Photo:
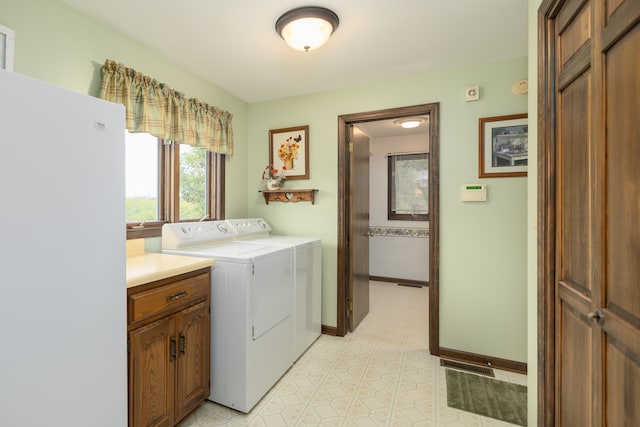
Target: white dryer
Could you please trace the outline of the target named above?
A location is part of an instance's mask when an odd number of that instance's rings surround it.
[[[226,220],[234,229],[237,241],[254,244],[276,245],[283,247],[291,248],[292,252],[294,269],[293,322],[294,337],[293,348],[294,361],[298,359],[306,350],[321,334],[322,266],[322,252],[321,239],[316,237],[308,237],[275,235],[271,234],[271,227],[263,218],[247,218]]]
[[[211,280],[211,391],[210,400],[246,413],[250,411],[253,407],[291,366],[293,362],[292,346],[293,320],[292,306],[293,268],[290,253],[286,248],[256,244],[242,244],[234,241],[234,233],[226,222],[221,221],[164,224],[162,234],[162,253],[211,258],[215,259]]]

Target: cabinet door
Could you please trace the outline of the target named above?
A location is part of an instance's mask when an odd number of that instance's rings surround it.
[[[186,309],[177,315],[178,341],[178,366],[176,396],[177,421],[181,419],[192,411],[210,394],[209,385],[210,361],[209,351],[210,333],[210,314],[209,303],[205,302]]]
[[[169,317],[155,322],[130,332],[129,392],[130,416],[131,427],[152,427],[172,426],[175,413],[173,400],[175,384],[175,355],[176,351],[175,330],[175,317]]]

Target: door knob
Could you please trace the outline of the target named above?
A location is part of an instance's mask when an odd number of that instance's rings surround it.
[[[604,316],[600,309],[597,309],[597,310],[590,312],[586,316],[590,319],[596,320],[599,324],[600,323],[604,320]]]

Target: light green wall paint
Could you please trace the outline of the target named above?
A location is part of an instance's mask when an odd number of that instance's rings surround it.
[[[247,206],[246,198],[235,196],[244,193],[247,186],[246,164],[247,158],[247,126],[248,105],[232,95],[212,85],[179,65],[166,60],[161,56],[106,26],[57,1],[45,0],[0,0],[0,23],[16,31],[15,71],[42,80],[79,92],[96,96],[100,82],[100,68],[107,58],[113,59],[154,78],[183,93],[188,97],[192,97],[229,111],[234,115],[233,123],[235,146],[235,154],[227,158],[227,190],[226,207],[229,215],[242,216],[246,214]]]
[[[468,67],[446,70],[337,91],[253,104],[249,108],[249,215],[266,217],[277,232],[320,236],[324,241],[323,296],[323,324],[336,327],[337,234],[337,115],[440,101],[441,125],[441,277],[440,284],[441,306],[441,346],[526,362],[526,252],[527,178],[478,179],[477,155],[478,143],[478,118],[527,112],[527,99],[511,94],[511,86],[517,79],[527,78],[527,59],[523,58]],[[267,206],[257,192],[260,173],[268,161],[268,130],[305,124],[310,125],[310,180],[287,181],[284,188],[318,188],[319,192],[316,206],[307,203],[287,204],[273,203]],[[470,204],[460,202],[460,185],[475,182],[488,184],[489,202]],[[481,86],[481,101],[468,103],[464,101],[464,87],[476,83]]]
[[[521,60],[490,64],[446,73],[440,83],[451,89],[444,99],[441,114],[441,164],[440,309],[440,346],[449,348],[525,362],[526,355],[526,178],[502,178],[478,179],[478,118],[527,112],[527,98],[513,95],[510,88],[514,82],[527,77],[526,58]],[[460,186],[469,183],[487,183],[488,201],[484,203],[465,203],[460,201]],[[466,104],[459,93],[465,84],[479,84],[481,92],[481,101]]]
[[[305,235],[321,237],[323,244],[323,300],[322,321],[324,325],[336,326],[337,272],[337,147],[336,139],[337,131],[337,117],[333,94],[320,94],[311,96],[250,105],[249,110],[249,145],[250,149],[248,165],[249,186],[247,193],[249,209],[249,216],[263,217],[267,219],[277,234]],[[284,183],[284,188],[314,188],[319,190],[314,205],[307,202],[291,203],[272,203],[266,205],[262,195],[257,192],[260,186],[260,176],[269,159],[268,148],[268,130],[309,124],[309,148],[310,180],[289,180]]]
[[[537,193],[538,189],[537,185],[538,175],[537,167],[530,166],[528,184],[527,233],[527,314],[528,350],[527,354],[528,372],[528,426],[537,426],[538,393],[537,380],[538,371],[537,344],[538,340],[537,333],[537,274],[538,270],[537,259]],[[537,11],[543,0],[528,0],[528,59],[529,81],[528,109],[530,118],[536,118],[538,114],[538,70],[537,66],[538,58],[537,29],[538,23]],[[538,131],[537,126],[529,126],[529,165],[537,165],[538,159]],[[530,124],[535,123],[530,119]]]

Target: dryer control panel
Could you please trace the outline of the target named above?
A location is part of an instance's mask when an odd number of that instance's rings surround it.
[[[227,241],[232,241],[234,238],[234,233],[232,229],[226,221],[209,221],[205,222],[191,222],[164,224],[162,230],[162,249],[175,249],[212,243],[221,243]]]

